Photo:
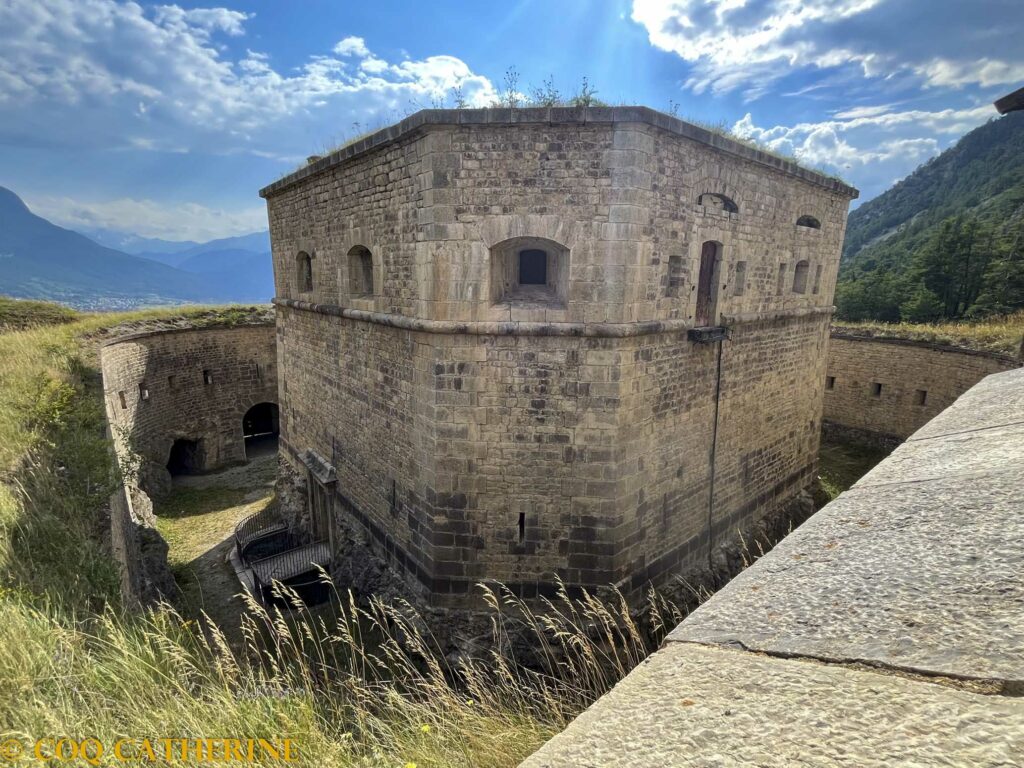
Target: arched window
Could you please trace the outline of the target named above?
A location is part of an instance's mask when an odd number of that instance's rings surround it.
[[[491,249],[491,270],[492,300],[496,303],[508,302],[521,304],[535,303],[547,306],[562,306],[566,298],[568,287],[568,249],[558,243],[544,238],[524,237],[510,239],[496,245]]]
[[[305,251],[300,251],[297,256],[297,283],[299,292],[304,293],[312,292],[313,288],[312,257]]]
[[[815,217],[808,215],[801,215],[796,222],[797,226],[815,229],[821,229],[821,222]]]
[[[372,254],[369,249],[361,245],[356,245],[348,252],[350,292],[354,296],[368,296],[375,294]]]
[[[722,244],[715,241],[707,241],[702,245],[698,278],[698,287],[695,321],[696,327],[706,327],[715,325],[717,321],[718,278],[722,251]]]
[[[793,292],[799,294],[806,294],[809,265],[808,260],[800,260],[795,266],[793,280]]]
[[[739,206],[730,197],[717,193],[703,193],[698,198],[698,204],[706,208],[717,209],[721,210],[727,213],[739,213]]]

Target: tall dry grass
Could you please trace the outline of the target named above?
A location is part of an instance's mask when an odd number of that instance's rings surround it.
[[[993,316],[981,320],[949,322],[929,324],[923,323],[885,323],[877,321],[850,322],[838,321],[833,326],[840,330],[870,337],[908,339],[953,345],[981,351],[995,352],[1020,358],[1024,350],[1024,310],[1008,315]]]
[[[679,611],[652,593],[646,629],[639,628],[622,597],[573,601],[564,594],[534,610],[501,589],[485,592],[491,611],[491,642],[481,657],[451,659],[408,604],[357,606],[349,595],[338,596],[342,607],[335,621],[314,615],[298,604],[290,614],[250,601],[242,619],[244,643],[234,650],[211,621],[199,626],[166,605],[140,616],[124,613],[119,603],[117,574],[104,543],[106,499],[118,476],[103,432],[101,392],[94,351],[82,341],[110,323],[160,319],[160,311],[84,317],[71,323],[0,334],[0,612],[0,737],[92,736],[110,744],[120,738],[292,738],[302,766],[513,766],[566,724],[578,712],[632,669],[679,619]]]

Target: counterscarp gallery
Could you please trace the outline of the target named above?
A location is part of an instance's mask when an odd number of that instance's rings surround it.
[[[552,592],[559,579],[572,589],[616,585],[630,595],[685,569],[706,567],[725,540],[802,495],[815,477],[832,300],[849,201],[858,193],[842,183],[650,109],[620,108],[423,111],[320,159],[265,188],[275,267],[282,455],[287,467],[307,478],[309,509],[302,518],[318,537],[333,541],[341,524],[359,532],[423,602],[439,606],[471,606],[477,581],[498,580],[527,599]]]

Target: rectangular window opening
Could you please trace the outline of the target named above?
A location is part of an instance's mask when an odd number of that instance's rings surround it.
[[[176,379],[175,375],[170,375],[167,377],[168,389],[174,389],[176,385]]]
[[[256,379],[261,380],[263,377],[262,368],[258,362],[254,363]]]
[[[120,405],[122,409],[127,409],[127,403],[126,399],[125,392],[119,390],[118,394]]]
[[[733,290],[733,296],[742,296],[745,290],[746,270],[746,261],[740,261],[736,263],[735,270]]]
[[[547,285],[547,253],[539,249],[527,249],[519,252],[519,285]]]
[[[835,385],[835,380],[836,380],[834,376],[826,376],[826,390],[833,390]]]
[[[872,393],[873,397],[878,398],[881,396],[882,390],[882,384],[875,381],[872,385]]]
[[[525,513],[520,512],[518,518],[518,540],[520,544],[524,543],[525,539]]]
[[[138,384],[139,390],[139,396],[142,401],[147,401],[149,398],[149,391],[145,383],[143,382]]]
[[[397,488],[397,483],[395,479],[391,479],[390,488],[389,501],[390,511],[393,516],[398,516],[398,511]]]
[[[776,295],[783,295],[786,283],[786,279],[787,263],[780,263],[777,275],[777,280]]]
[[[209,385],[213,383],[213,378],[212,371],[208,369],[203,369],[203,381],[205,385]]]
[[[919,389],[915,391],[915,404],[919,406],[926,405],[928,391]]]

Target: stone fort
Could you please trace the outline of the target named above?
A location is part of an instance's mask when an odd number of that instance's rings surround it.
[[[265,188],[273,248],[282,465],[307,483],[309,505],[302,518],[315,535],[335,543],[341,529],[357,530],[424,604],[471,607],[477,582],[497,579],[525,599],[551,594],[562,581],[571,592],[614,584],[629,596],[689,569],[707,569],[730,538],[798,501],[815,477],[825,383],[829,322],[848,205],[858,192],[840,182],[645,107],[425,110],[309,164]]]

